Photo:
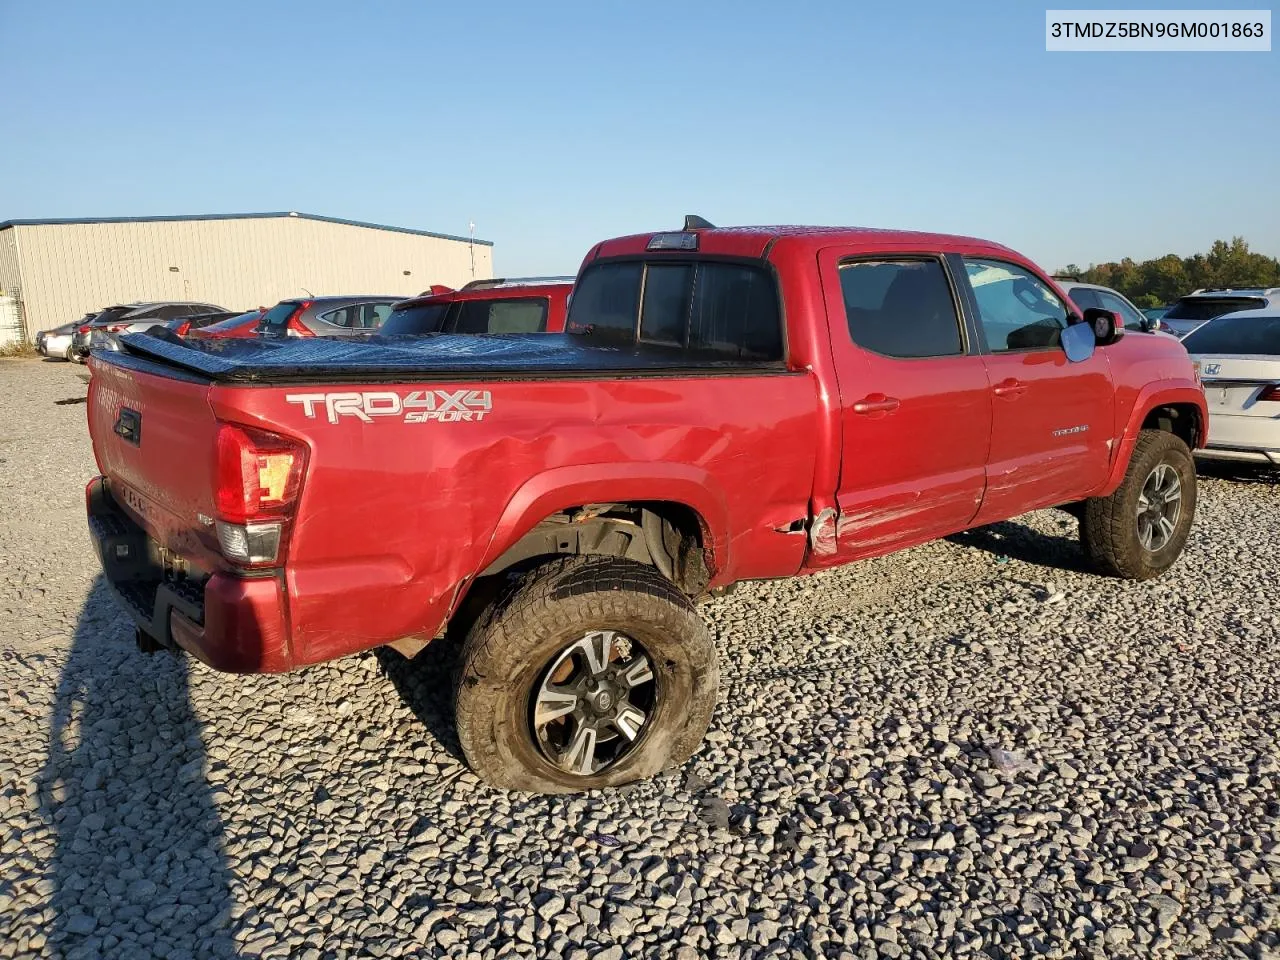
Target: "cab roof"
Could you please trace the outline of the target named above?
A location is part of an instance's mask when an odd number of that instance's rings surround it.
[[[711,227],[641,233],[604,241],[596,247],[591,259],[652,253],[674,252],[762,258],[773,245],[783,242],[789,247],[815,250],[834,245],[851,247],[861,252],[916,250],[942,252],[986,253],[1008,255],[1016,252],[1000,244],[967,236],[881,228],[796,225]],[[697,238],[697,248],[671,248],[649,250],[655,237],[674,236],[679,234],[694,234]]]

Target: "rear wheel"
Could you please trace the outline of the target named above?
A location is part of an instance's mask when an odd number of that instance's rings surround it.
[[[69,362],[74,362],[75,358],[72,347],[68,346],[64,354],[64,359]]]
[[[685,761],[702,740],[714,709],[718,672],[714,645],[688,598],[651,567],[611,557],[576,557],[534,570],[473,627],[464,645],[456,702],[458,737],[470,765],[485,781],[502,788],[548,793],[564,793],[613,786],[645,778]]]
[[[1094,564],[1107,573],[1129,579],[1148,579],[1161,574],[1177,560],[1188,538],[1196,505],[1196,472],[1191,451],[1179,437],[1165,431],[1143,430],[1138,437],[1122,484],[1111,496],[1087,500],[1080,528],[1083,548]]]

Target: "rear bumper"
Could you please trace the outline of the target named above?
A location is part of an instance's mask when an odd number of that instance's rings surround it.
[[[295,666],[289,645],[285,595],[279,574],[247,578],[219,572],[202,578],[172,573],[162,548],[115,503],[103,477],[96,477],[85,490],[90,535],[109,587],[138,628],[163,646],[180,647],[215,669],[237,673],[283,672]]]
[[[1206,447],[1196,451],[1196,455],[1202,458],[1280,464],[1280,419],[1267,416],[1254,416],[1211,413],[1209,421],[1209,432],[1210,440]]]

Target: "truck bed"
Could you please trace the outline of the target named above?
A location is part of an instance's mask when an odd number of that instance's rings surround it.
[[[721,375],[738,370],[753,372],[784,369],[783,363],[727,359],[713,354],[698,354],[651,345],[622,349],[602,345],[589,336],[564,334],[438,334],[410,337],[240,339],[230,338],[183,340],[167,332],[159,334],[143,333],[122,336],[123,359],[131,356],[182,369],[203,379],[220,383],[315,383],[453,380],[479,377],[502,379],[590,376],[602,373],[630,375],[713,372]]]

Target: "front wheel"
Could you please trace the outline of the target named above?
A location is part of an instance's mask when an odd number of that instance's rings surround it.
[[[535,570],[472,628],[464,644],[456,700],[456,719],[460,744],[473,771],[495,787],[545,793],[566,793],[629,783],[683,763],[702,741],[714,708],[719,673],[714,645],[687,596],[652,568],[612,557],[574,557]]]
[[[1127,579],[1150,579],[1166,571],[1179,557],[1188,538],[1196,506],[1196,472],[1191,451],[1179,437],[1165,431],[1143,430],[1137,439],[1123,482],[1110,496],[1087,499],[1080,527],[1082,544],[1091,561],[1104,572]]]

